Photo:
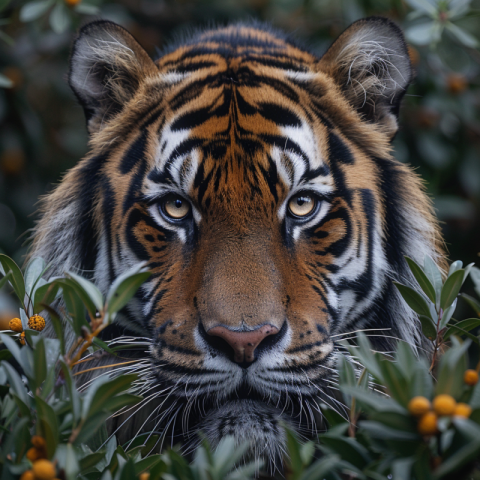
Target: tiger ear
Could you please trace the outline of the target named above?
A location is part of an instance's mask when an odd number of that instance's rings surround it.
[[[69,83],[85,111],[89,133],[93,133],[101,129],[103,123],[120,111],[127,102],[133,97],[141,82],[150,73],[154,73],[158,71],[155,65],[146,52],[128,32],[117,24],[107,21],[94,21],[82,27],[73,45],[70,63]]]
[[[392,139],[398,129],[397,119],[401,100],[413,76],[413,71],[402,31],[394,22],[382,17],[370,17],[356,22],[344,31],[320,60],[319,67],[333,78],[343,91],[348,101],[366,120],[379,124]]]

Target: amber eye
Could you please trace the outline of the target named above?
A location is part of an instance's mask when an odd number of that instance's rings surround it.
[[[161,207],[165,215],[170,218],[174,220],[178,220],[182,219],[188,215],[190,211],[191,207],[189,202],[180,196],[175,194],[169,194],[163,199],[161,203]]]
[[[288,203],[288,208],[291,214],[297,217],[305,217],[312,213],[315,209],[316,204],[316,200],[314,196],[307,193],[299,193],[291,198]]]

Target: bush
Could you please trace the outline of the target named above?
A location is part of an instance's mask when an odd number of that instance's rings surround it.
[[[41,259],[30,260],[24,277],[17,265],[8,256],[0,255],[2,279],[0,287],[8,282],[20,301],[20,319],[11,319],[11,330],[0,335],[5,348],[0,351],[0,446],[0,479],[42,480],[65,479],[111,480],[238,479],[253,478],[260,465],[253,463],[237,466],[248,445],[236,445],[232,438],[224,438],[214,453],[205,442],[198,450],[191,465],[175,448],[162,453],[155,452],[160,437],[152,432],[141,435],[125,445],[118,445],[115,436],[107,437],[105,421],[121,409],[136,405],[142,398],[136,394],[136,375],[100,375],[81,392],[75,386],[73,368],[100,349],[115,354],[116,347],[103,342],[96,337],[115,317],[149,275],[140,264],[116,280],[105,299],[92,282],[72,273],[46,282],[42,277],[47,269]],[[480,384],[478,380],[479,363],[475,370],[468,369],[469,345],[480,342],[472,331],[480,325],[479,317],[457,321],[453,317],[460,288],[470,272],[480,294],[480,271],[471,265],[463,269],[461,262],[454,262],[444,283],[434,263],[428,257],[423,268],[407,259],[420,289],[397,285],[407,303],[419,314],[424,334],[432,344],[431,361],[417,353],[410,345],[399,343],[397,351],[391,355],[373,352],[366,334],[359,333],[355,342],[343,341],[340,346],[347,355],[339,356],[339,384],[348,416],[322,404],[322,411],[330,428],[315,441],[301,443],[293,432],[287,431],[286,477],[291,480],[356,478],[365,479],[428,479],[480,477]],[[41,312],[47,310],[56,339],[39,334],[45,325]],[[479,315],[480,303],[472,297],[464,297]],[[70,342],[64,332],[69,328],[76,334]]]

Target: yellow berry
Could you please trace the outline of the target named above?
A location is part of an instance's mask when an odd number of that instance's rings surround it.
[[[470,369],[465,371],[464,376],[464,380],[465,384],[472,386],[477,384],[479,379],[479,375],[476,370],[475,370]]]
[[[25,337],[25,332],[22,332],[20,335],[19,339],[21,344],[24,345],[26,344]]]
[[[14,318],[10,320],[9,325],[9,329],[18,333],[21,333],[23,330],[23,328],[21,320],[18,318]]]
[[[472,412],[472,408],[467,404],[463,403],[458,403],[455,408],[453,415],[462,417],[467,418],[469,417]]]
[[[27,459],[31,461],[32,462],[34,462],[40,459],[41,457],[41,455],[38,449],[34,447],[33,447],[29,449],[26,454]]]
[[[145,473],[141,473],[139,477],[139,480],[149,480],[150,474],[151,473],[143,472]]]
[[[32,470],[27,470],[21,475],[20,480],[35,480],[34,474]]]
[[[452,415],[454,411],[456,406],[456,402],[452,396],[445,394],[441,394],[436,397],[433,401],[433,408],[436,414],[440,416]]]
[[[31,329],[38,331],[42,331],[45,327],[45,322],[44,318],[39,315],[33,315],[28,321],[28,327]]]
[[[410,400],[408,405],[408,409],[411,414],[415,416],[421,416],[428,412],[431,408],[431,404],[429,400],[422,396],[417,396]]]
[[[437,431],[437,415],[433,412],[427,412],[420,418],[417,426],[418,430],[421,435],[434,435]]]
[[[46,447],[46,443],[43,437],[36,435],[34,435],[31,440],[33,446],[39,449],[44,448]]]
[[[45,459],[41,459],[33,463],[33,472],[36,480],[54,480],[56,472],[53,463]]]

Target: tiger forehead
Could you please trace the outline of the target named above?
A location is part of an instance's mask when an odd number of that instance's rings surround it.
[[[316,57],[296,46],[286,38],[281,38],[281,34],[259,29],[250,26],[232,25],[227,27],[202,32],[192,38],[185,44],[165,55],[156,62],[161,72],[165,72],[184,68],[188,71],[198,70],[199,67],[216,66],[223,60],[229,60],[241,58],[248,60],[265,60],[271,56],[270,65],[283,68],[293,68],[297,70],[302,70],[315,63]],[[275,58],[277,62],[271,62]]]
[[[327,131],[323,123],[312,124],[301,110],[291,101],[278,101],[279,95],[273,85],[262,88],[225,84],[202,93],[167,122],[160,132],[154,169],[148,177],[154,184],[173,187],[190,196],[194,190],[204,190],[206,183],[212,183],[216,190],[225,186],[230,190],[235,186],[238,192],[248,189],[253,192],[257,189],[270,191],[277,202],[287,190],[308,185],[321,189],[320,193],[331,193],[333,186],[329,168],[324,158]]]

